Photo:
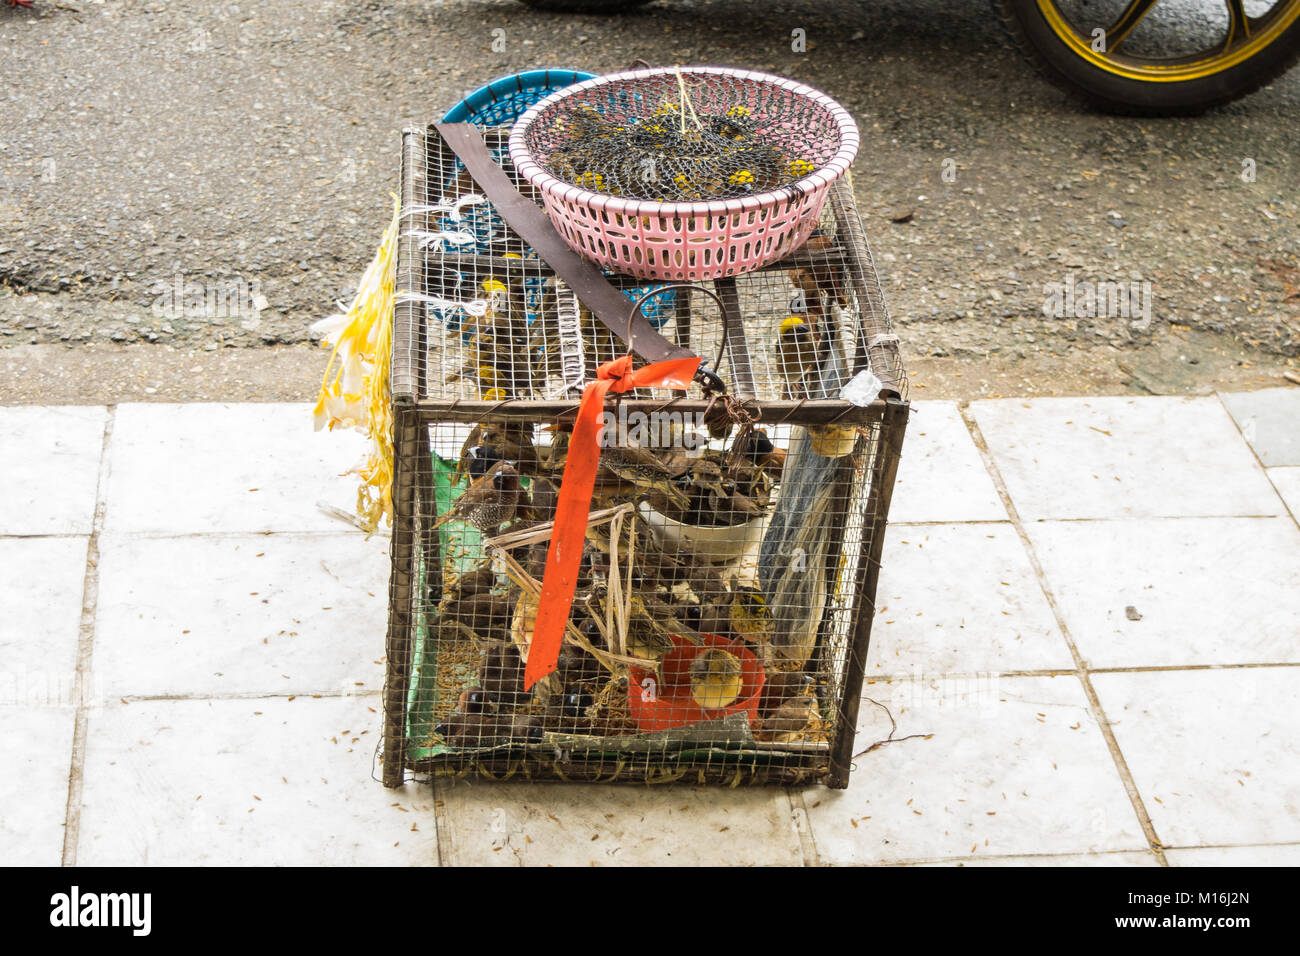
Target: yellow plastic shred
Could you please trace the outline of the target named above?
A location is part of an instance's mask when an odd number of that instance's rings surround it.
[[[394,215],[364,276],[347,314],[331,315],[311,327],[322,334],[321,345],[332,348],[314,413],[316,430],[339,426],[363,431],[371,441],[365,462],[349,473],[361,475],[356,508],[361,525],[370,531],[377,531],[382,521],[392,522],[392,487],[394,468],[390,382],[390,370],[395,284],[395,260],[400,204],[394,196]]]

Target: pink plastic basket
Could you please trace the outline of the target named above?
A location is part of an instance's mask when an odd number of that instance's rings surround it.
[[[617,272],[643,278],[692,281],[719,278],[750,271],[784,257],[804,243],[814,229],[832,183],[847,171],[859,147],[858,130],[849,113],[832,99],[806,85],[769,74],[716,67],[684,67],[679,70],[696,112],[724,112],[733,105],[744,105],[766,142],[812,163],[816,171],[790,185],[740,198],[705,202],[659,202],[622,198],[594,192],[558,179],[542,167],[566,135],[561,119],[579,104],[588,104],[613,123],[641,119],[679,92],[678,74],[672,70],[646,69],[607,75],[575,84],[538,102],[515,123],[509,141],[510,158],[518,173],[537,189],[552,223],[576,253]]]

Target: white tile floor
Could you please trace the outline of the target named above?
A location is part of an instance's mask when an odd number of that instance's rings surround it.
[[[1300,530],[1290,517],[1270,518],[1196,518],[1113,521],[1035,522],[1027,530],[1054,590],[1063,618],[1085,659],[1098,668],[1300,662]]]
[[[1145,840],[1077,677],[992,677],[868,682],[864,694],[889,708],[898,722],[897,736],[933,733],[932,737],[889,744],[860,759],[848,790],[812,790],[804,794],[819,859],[829,863],[915,862],[992,855],[1061,854],[1143,849]],[[859,723],[860,750],[889,734],[889,722],[880,706],[864,704]]]
[[[1010,399],[972,402],[971,409],[1006,483],[1007,489],[1023,520],[1169,516],[1274,515],[1280,513],[1280,502],[1228,413],[1217,398],[1149,397],[1145,398],[1091,397],[1085,398]]]
[[[777,788],[731,789],[696,787],[577,787],[560,784],[498,783],[469,779],[440,787],[442,823],[440,852],[443,864],[483,866],[571,865],[802,865],[801,843],[788,795]]]
[[[995,673],[1072,668],[1072,659],[1013,524],[976,522],[965,524],[893,525],[887,536],[877,594],[878,607],[868,659],[868,675]]]
[[[101,407],[24,407],[0,407],[0,499],[5,505],[0,511],[0,535],[18,535],[90,533],[101,461],[106,410]]]
[[[209,696],[344,693],[355,687],[377,691],[383,683],[382,648],[375,641],[375,622],[387,618],[388,539],[345,533],[203,536],[152,538],[106,535],[101,539],[95,667],[108,697],[183,695]],[[201,573],[177,573],[177,569],[201,569]]]
[[[1300,749],[1293,690],[1300,663],[1300,476],[1287,423],[1300,389],[1277,394],[1202,398],[1100,398],[921,403],[909,430],[886,547],[865,694],[891,708],[903,739],[859,757],[849,790],[593,787],[474,781],[414,783],[390,792],[372,779],[382,677],[387,539],[369,539],[316,506],[351,507],[356,479],[339,476],[361,458],[360,436],[312,434],[306,405],[134,405],[104,408],[0,408],[0,459],[26,463],[0,476],[6,508],[0,520],[0,705],[8,732],[0,738],[0,860],[44,864],[550,864],[1293,865],[1300,860]],[[889,732],[884,710],[863,701],[859,749]]]
[[[1161,841],[1168,846],[1288,843],[1300,842],[1300,710],[1295,706],[1297,669],[1289,667],[1214,669],[1098,674],[1092,679]]]
[[[891,519],[900,522],[975,521],[1007,521],[1007,513],[981,460],[980,455],[955,403],[919,401],[914,404],[904,444],[906,450],[899,467],[890,513]]]

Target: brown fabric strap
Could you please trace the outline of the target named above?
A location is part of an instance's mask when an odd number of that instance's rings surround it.
[[[560,236],[541,207],[520,193],[489,152],[477,126],[463,123],[436,123],[434,127],[445,143],[460,159],[470,175],[508,224],[564,281],[599,321],[647,362],[696,357],[693,351],[670,342],[653,327],[638,308],[633,312],[633,303],[609,282],[598,267],[577,255]]]

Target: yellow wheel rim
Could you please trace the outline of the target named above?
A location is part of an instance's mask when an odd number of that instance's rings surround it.
[[[1095,48],[1099,38],[1083,33],[1062,14],[1054,0],[1037,0],[1040,11],[1052,31],[1080,57],[1100,68],[1120,76],[1145,82],[1178,82],[1208,77],[1238,65],[1259,53],[1285,32],[1300,16],[1300,0],[1280,0],[1266,13],[1259,17],[1250,17],[1245,14],[1243,0],[1225,0],[1229,14],[1229,29],[1220,46],[1190,56],[1162,59],[1125,55],[1123,43],[1159,0],[1130,0],[1120,17],[1106,29],[1104,51]]]

